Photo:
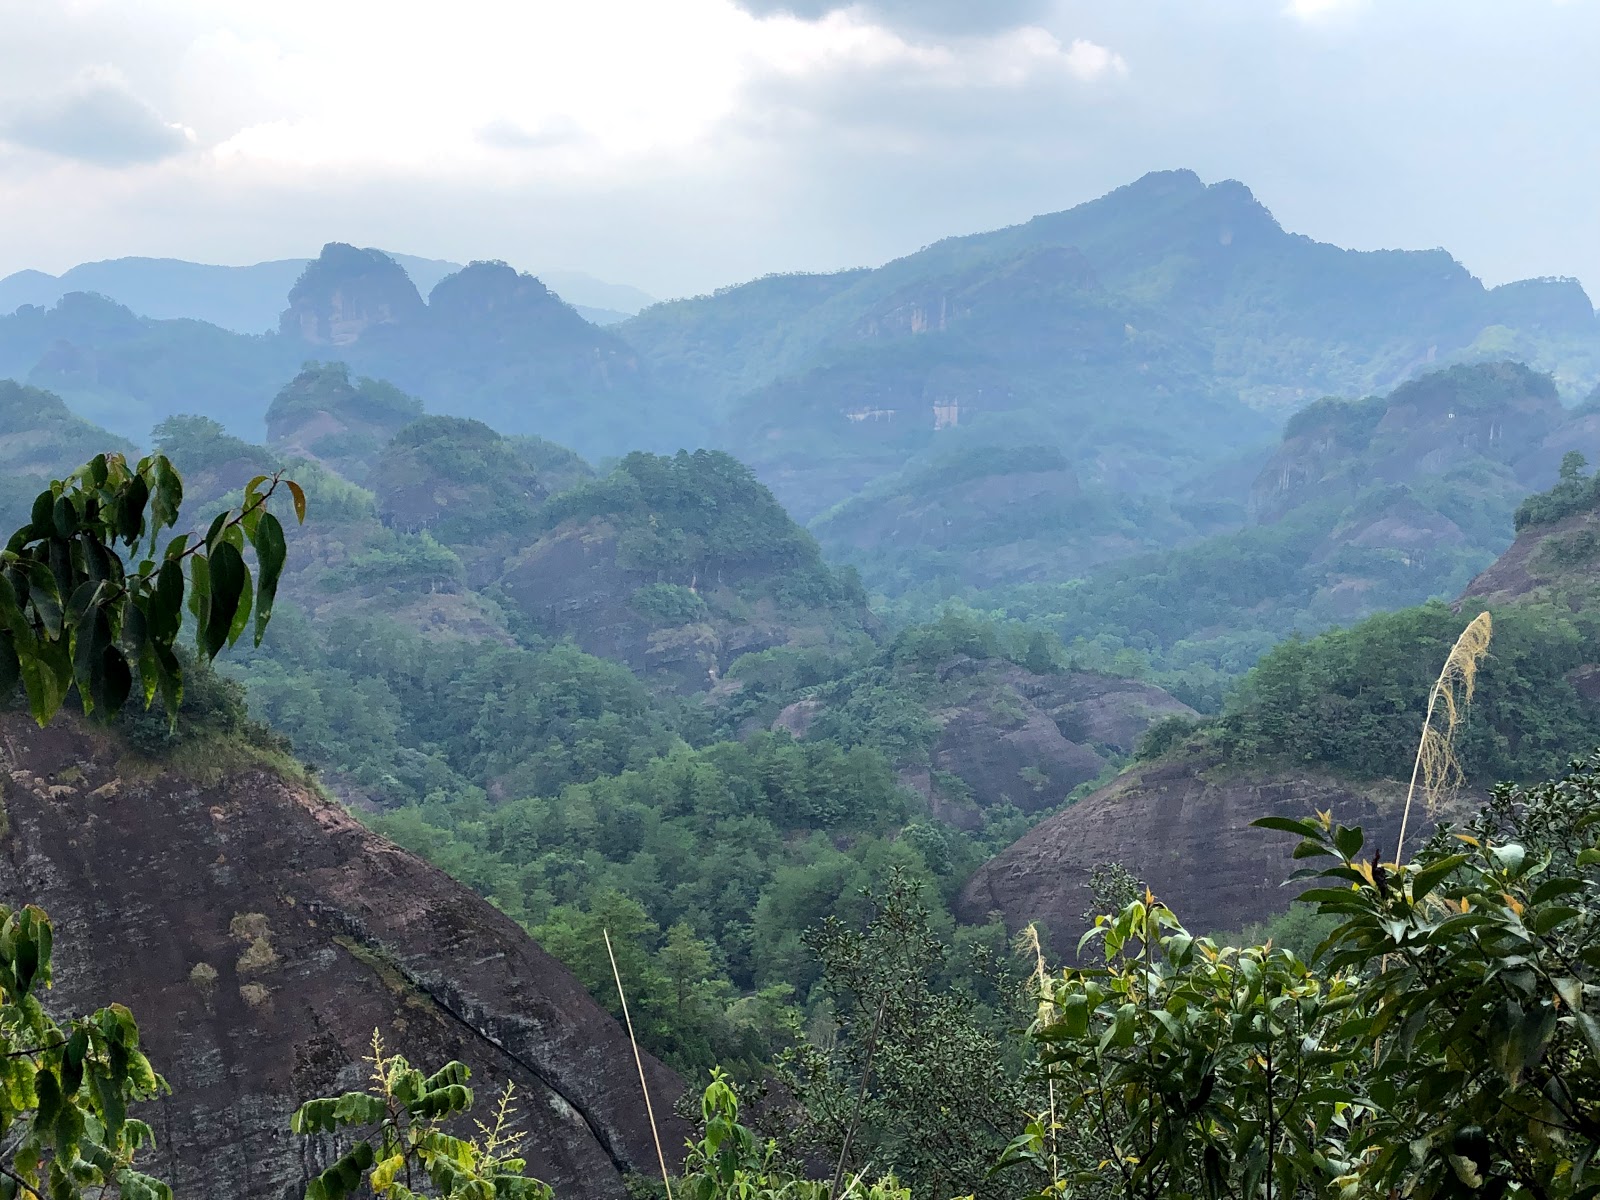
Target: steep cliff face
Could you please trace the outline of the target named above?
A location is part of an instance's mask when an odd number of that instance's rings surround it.
[[[566,971],[504,915],[439,872],[364,829],[338,807],[267,769],[241,769],[201,781],[141,764],[110,736],[65,720],[43,733],[21,717],[0,717],[4,793],[0,831],[0,903],[42,905],[57,922],[57,981],[48,1003],[62,1013],[120,1000],[140,1019],[145,1048],[174,1091],[144,1110],[161,1143],[149,1165],[182,1195],[298,1200],[308,1177],[328,1164],[333,1147],[310,1145],[288,1133],[289,1114],[305,1099],[358,1084],[373,1029],[417,1062],[467,1061],[481,1102],[508,1081],[516,1085],[530,1166],[562,1195],[596,1199],[621,1196],[623,1172],[652,1170],[654,1151],[626,1035]],[[645,1061],[658,1116],[668,1113],[682,1083],[648,1055]],[[686,1128],[667,1114],[662,1136],[669,1149],[683,1145]]]
[[[359,248],[340,243],[329,243],[306,268],[288,295],[289,305],[280,319],[280,333],[311,345],[345,347],[357,342],[375,328],[407,324],[420,318],[425,311],[424,302],[402,266],[381,251]]]
[[[1008,803],[1027,813],[1059,806],[1075,788],[1096,778],[1120,756],[1128,756],[1151,723],[1171,715],[1194,716],[1193,710],[1161,689],[1135,681],[1085,672],[1038,674],[1011,663],[958,660],[949,665],[946,679],[964,679],[970,685],[958,701],[933,706],[929,713],[942,727],[930,754],[932,769],[958,778],[970,793],[959,799],[946,796],[930,774],[911,771],[906,780],[928,796],[942,818],[956,825],[981,823],[982,810]]]
[[[1414,484],[1476,462],[1500,469],[1514,486],[1527,487],[1546,481],[1532,478],[1544,461],[1540,453],[1548,442],[1571,442],[1582,434],[1563,428],[1567,421],[1551,378],[1510,362],[1442,370],[1402,386],[1386,397],[1355,401],[1322,401],[1291,419],[1281,447],[1257,477],[1252,493],[1252,511],[1259,521],[1275,520],[1295,505],[1348,494],[1370,484]]]
[[[738,574],[681,575],[683,583],[659,583],[660,572],[632,557],[626,531],[604,518],[565,522],[510,560],[499,583],[513,604],[543,634],[556,640],[567,636],[588,653],[622,662],[644,678],[677,691],[698,692],[713,687],[730,664],[742,655],[785,645],[825,645],[842,631],[858,630],[872,619],[863,606],[782,602],[773,591],[762,564],[754,562]],[[779,577],[782,567],[774,562],[771,577]]]
[[[1044,923],[1055,955],[1071,961],[1079,936],[1089,927],[1082,914],[1092,906],[1089,878],[1097,864],[1122,863],[1197,933],[1232,931],[1282,911],[1294,893],[1282,884],[1299,865],[1291,857],[1297,838],[1249,826],[1263,816],[1304,817],[1329,808],[1340,823],[1363,826],[1370,847],[1392,856],[1397,837],[1404,789],[1390,784],[1356,786],[1316,771],[1246,771],[1230,768],[1203,752],[1190,751],[1134,769],[1039,826],[976,872],[960,894],[959,915],[973,921],[998,911],[1012,929],[1034,920]],[[1414,812],[1408,842],[1421,832]]]
[[[1555,522],[1535,525],[1521,530],[1510,548],[1487,569],[1472,579],[1463,596],[1491,604],[1548,601],[1576,610],[1594,607],[1600,600],[1600,510],[1591,508],[1568,515]]]

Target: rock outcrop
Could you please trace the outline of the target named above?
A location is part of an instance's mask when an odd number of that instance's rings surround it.
[[[941,818],[959,826],[980,824],[983,810],[1008,803],[1027,813],[1058,807],[1076,788],[1100,776],[1114,762],[1132,753],[1141,735],[1156,721],[1168,716],[1196,716],[1193,710],[1161,689],[1138,681],[1084,672],[1037,674],[1009,662],[959,659],[945,667],[945,679],[966,677],[973,684],[961,702],[935,708],[931,714],[943,727],[930,753],[932,769],[959,778],[970,794],[959,801],[943,794],[932,777],[912,771],[906,781],[926,794]]]
[[[1263,816],[1305,817],[1329,808],[1338,822],[1364,828],[1369,848],[1393,856],[1404,795],[1403,788],[1388,784],[1356,785],[1320,772],[1230,769],[1204,751],[1188,750],[1134,769],[1045,822],[978,870],[960,893],[958,914],[976,922],[997,911],[1012,929],[1036,920],[1046,929],[1054,955],[1070,962],[1081,934],[1090,926],[1083,916],[1092,906],[1089,878],[1096,865],[1119,862],[1149,886],[1196,933],[1229,932],[1282,911],[1295,893],[1283,884],[1299,865],[1290,858],[1297,839],[1292,835],[1251,828],[1251,822]],[[1424,834],[1414,813],[1408,842]]]
[[[417,1063],[467,1062],[482,1104],[509,1080],[516,1088],[530,1169],[566,1197],[597,1200],[623,1195],[623,1174],[654,1171],[654,1149],[627,1035],[570,974],[502,913],[438,871],[365,829],[339,807],[269,769],[241,768],[201,780],[139,762],[113,736],[64,719],[43,733],[21,716],[0,717],[5,782],[0,825],[0,903],[40,903],[56,921],[56,985],[47,1003],[59,1013],[124,1001],[140,1020],[144,1046],[173,1092],[143,1109],[160,1142],[147,1168],[170,1181],[179,1195],[296,1200],[333,1150],[289,1134],[288,1116],[305,1099],[359,1085],[373,1029]],[[688,1129],[669,1114],[683,1084],[648,1055],[644,1061],[667,1148],[682,1147]]]
[[[1414,484],[1473,462],[1501,468],[1515,491],[1548,481],[1538,477],[1553,444],[1567,445],[1584,440],[1580,431],[1562,428],[1568,423],[1552,379],[1513,362],[1441,370],[1399,387],[1387,397],[1356,401],[1324,400],[1291,418],[1278,451],[1261,471],[1252,490],[1251,509],[1256,521],[1274,521],[1296,506],[1315,500],[1349,496],[1371,484]]]
[[[375,328],[408,324],[421,318],[426,309],[420,295],[402,266],[383,252],[330,242],[306,268],[288,295],[289,306],[280,319],[280,333],[315,346],[349,347]]]

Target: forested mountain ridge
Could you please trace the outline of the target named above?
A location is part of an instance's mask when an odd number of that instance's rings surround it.
[[[486,417],[509,432],[553,434],[595,453],[621,453],[642,443],[653,447],[675,441],[671,414],[661,411],[631,349],[584,319],[537,280],[499,263],[473,263],[438,281],[426,304],[402,266],[384,253],[332,243],[302,269],[274,333],[244,336],[195,320],[159,320],[143,317],[103,296],[71,291],[49,308],[28,305],[0,318],[0,373],[49,387],[90,418],[135,439],[168,415],[193,412],[220,420],[235,434],[259,440],[266,411],[277,388],[307,357],[324,357],[331,346],[358,371],[388,381],[459,414]]]
[[[1253,479],[1235,477],[1241,499],[1249,493],[1252,516],[1242,527],[1094,567],[1075,579],[960,588],[951,586],[945,556],[907,548],[903,534],[885,560],[897,573],[867,571],[868,586],[903,592],[893,607],[911,617],[955,594],[981,610],[1042,623],[1059,631],[1078,661],[1124,672],[1142,670],[1192,704],[1214,710],[1228,684],[1277,641],[1293,632],[1309,633],[1436,597],[1454,596],[1511,543],[1513,512],[1531,488],[1554,482],[1562,454],[1600,452],[1600,426],[1589,403],[1565,410],[1550,377],[1515,363],[1485,363],[1431,372],[1377,398],[1320,400],[1289,420],[1278,448]],[[1030,510],[993,528],[995,541],[974,556],[977,563],[1003,563],[1032,537],[1037,514]],[[1085,500],[1080,522],[1056,544],[1085,546],[1087,533],[1129,522],[1135,508],[1108,509]],[[1184,530],[1181,514],[1198,510],[1148,505],[1140,532]],[[835,547],[841,511],[817,525],[827,544]],[[1230,511],[1246,522],[1243,503]],[[1017,535],[1015,547],[998,539]]]
[[[904,462],[946,429],[1003,414],[1066,451],[1087,480],[1159,491],[1172,477],[1147,470],[1148,454],[1195,463],[1216,455],[1218,438],[1236,447],[1258,429],[1252,409],[1282,416],[1320,394],[1364,394],[1393,387],[1415,371],[1457,360],[1516,357],[1555,372],[1565,390],[1586,389],[1600,371],[1600,325],[1583,290],[1573,281],[1537,280],[1487,289],[1444,252],[1351,252],[1285,232],[1241,183],[1204,184],[1190,171],[1155,173],[1097,200],[1011,228],[946,240],[875,270],[766,279],[701,298],[654,306],[620,328],[671,390],[710,398],[728,417],[726,444],[752,462],[795,512],[809,516]]]
[[[1365,395],[1447,362],[1515,358],[1552,373],[1564,395],[1579,394],[1600,377],[1600,325],[1583,290],[1569,280],[1531,280],[1487,290],[1444,252],[1351,252],[1286,233],[1240,183],[1203,184],[1191,171],[1156,173],[1083,206],[997,231],[949,239],[876,269],[762,279],[705,297],[653,306],[624,324],[600,330],[538,281],[501,264],[417,263],[333,242],[299,274],[277,331],[248,337],[194,320],[157,320],[80,291],[0,317],[0,372],[61,393],[77,410],[131,438],[180,411],[212,416],[253,441],[275,389],[306,357],[341,357],[359,374],[384,379],[446,414],[480,419],[505,433],[545,436],[593,457],[698,445],[722,448],[749,464],[795,515],[806,521],[878,483],[989,444],[1060,452],[1076,485],[1108,510],[1130,509],[1059,556],[1073,570],[1120,549],[1147,546],[1127,533],[1151,504],[1157,520],[1209,533],[1228,507],[1209,512],[1202,484],[1316,395]],[[1051,489],[1043,506],[1062,511],[1073,499],[1072,490]]]

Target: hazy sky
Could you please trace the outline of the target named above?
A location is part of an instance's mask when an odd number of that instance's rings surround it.
[[[878,263],[943,236],[1008,224],[1088,199],[1153,169],[1190,166],[1207,179],[1241,178],[1289,229],[1354,247],[1446,247],[1490,283],[1540,273],[1575,275],[1600,292],[1600,0],[872,0],[842,8],[825,0],[236,0],[0,0],[0,273],[138,253],[237,263],[307,254],[331,239],[456,260],[497,257],[526,268],[575,268],[671,296],[775,271]]]

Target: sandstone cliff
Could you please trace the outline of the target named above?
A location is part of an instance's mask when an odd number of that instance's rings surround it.
[[[0,903],[40,903],[57,921],[57,981],[49,1003],[60,1012],[125,1001],[140,1020],[146,1049],[174,1092],[145,1110],[161,1144],[149,1165],[182,1195],[298,1200],[308,1176],[325,1166],[331,1146],[311,1147],[288,1132],[288,1117],[300,1101],[357,1084],[373,1028],[417,1062],[467,1061],[481,1098],[510,1080],[517,1086],[531,1169],[568,1198],[620,1197],[624,1172],[656,1169],[627,1035],[569,974],[504,915],[436,870],[366,830],[337,806],[267,769],[239,769],[203,781],[140,764],[109,734],[67,720],[43,732],[15,714],[0,718],[4,787],[0,842]],[[646,1058],[657,1114],[668,1114],[683,1085],[668,1069]],[[669,1115],[662,1133],[669,1151],[682,1146],[687,1129]]]
[[[906,771],[904,780],[929,798],[938,816],[954,825],[969,826],[981,823],[983,810],[1008,803],[1027,813],[1058,807],[1078,787],[1096,778],[1115,762],[1132,753],[1143,733],[1156,721],[1172,715],[1194,716],[1194,711],[1159,688],[1136,681],[1086,672],[1039,674],[1005,661],[982,662],[963,658],[946,665],[943,680],[967,683],[956,695],[930,704],[930,714],[942,727],[930,753],[931,769],[959,779],[969,794],[951,798],[930,771]]]
[[[1187,750],[1165,759],[1135,767],[1105,787],[1043,823],[977,871],[960,894],[958,913],[965,920],[980,920],[993,911],[1001,914],[1011,929],[1035,920],[1042,922],[1056,958],[1071,961],[1080,935],[1089,927],[1083,915],[1091,906],[1090,874],[1097,865],[1117,861],[1142,880],[1196,933],[1233,931],[1282,911],[1295,893],[1282,884],[1299,865],[1290,859],[1296,837],[1249,827],[1263,816],[1303,817],[1328,808],[1342,824],[1363,826],[1369,848],[1394,855],[1404,789],[1388,784],[1354,784],[1324,773],[1278,769],[1242,770],[1227,767],[1205,751]],[[1409,842],[1418,829],[1415,812]]]
[[[280,333],[313,345],[350,346],[376,327],[403,325],[417,320],[426,312],[422,299],[403,267],[381,251],[357,248],[343,243],[329,243],[306,268],[288,296],[289,305],[280,318]]]

